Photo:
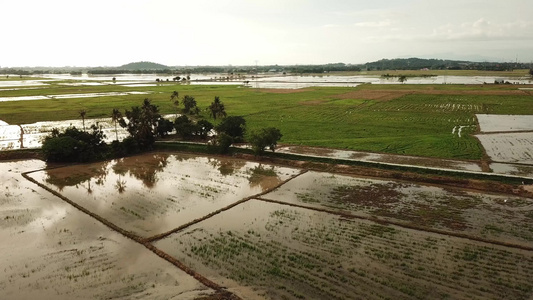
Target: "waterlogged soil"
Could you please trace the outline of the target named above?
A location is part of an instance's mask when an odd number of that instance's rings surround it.
[[[22,177],[21,173],[46,167],[44,162],[35,159],[0,163],[0,241],[0,252],[2,256],[0,263],[0,299],[44,299],[169,299],[175,297],[182,299],[195,299],[212,295],[212,291],[178,268],[157,256],[144,247],[118,234]]]
[[[225,207],[242,199],[262,192],[275,187],[283,181],[300,172],[299,170],[225,158],[201,157],[190,155],[158,152],[149,154],[81,166],[72,166],[40,171],[29,174],[33,178],[58,192],[81,206],[126,230],[146,238],[167,232]]]
[[[481,172],[482,170],[481,166],[475,162],[450,160],[430,158],[409,156],[388,154],[362,152],[356,151],[323,148],[299,146],[286,146],[278,148],[276,152],[308,155],[320,157],[370,162],[386,163],[410,166],[417,166],[431,168],[440,168],[454,170],[459,170]]]
[[[504,243],[510,243],[533,247],[533,199],[509,196],[484,194],[454,189],[420,185],[414,183],[369,179],[315,172],[307,172],[275,190],[263,196],[264,199],[335,211],[349,215],[359,216],[367,218],[374,217],[416,227],[441,230],[447,232],[456,232],[474,237],[479,237]]]
[[[248,287],[246,299],[481,299],[528,299],[532,294],[533,259],[530,252],[486,244],[465,239],[391,226],[383,226],[367,220],[347,219],[326,213],[256,200],[251,200],[231,210],[226,211],[157,242],[156,246],[233,291]]]
[[[481,114],[477,114],[476,116],[478,120],[481,132],[501,132],[524,131],[533,131],[533,116],[529,115],[499,115]]]
[[[480,134],[475,136],[477,137],[483,146],[488,156],[495,162],[516,163],[525,164],[533,166],[533,131],[531,132],[515,132],[491,134]]]

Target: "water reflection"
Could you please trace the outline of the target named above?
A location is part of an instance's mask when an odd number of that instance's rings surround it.
[[[266,167],[261,164],[258,165],[250,170],[250,176],[248,180],[251,187],[256,187],[256,186],[260,187],[263,192],[271,188],[273,188],[280,184],[282,181],[276,172],[274,166]]]
[[[221,175],[226,176],[234,174],[235,171],[241,169],[246,165],[246,161],[242,160],[233,160],[223,159],[223,160],[215,158],[208,158],[208,163],[219,171]]]
[[[172,229],[243,199],[275,186],[294,175],[298,174],[299,170],[226,158],[219,158],[161,152],[157,152],[105,162],[79,166],[72,166],[52,169],[31,173],[31,177],[61,192],[62,195],[91,211],[130,231],[146,237]]]
[[[109,161],[104,161],[91,164],[86,167],[82,168],[78,166],[73,166],[54,169],[46,170],[46,175],[45,182],[53,185],[57,187],[60,192],[66,187],[80,187],[85,189],[88,193],[92,193],[91,182],[93,179],[96,185],[103,186],[108,173],[108,169]]]
[[[112,168],[115,174],[122,175],[128,173],[143,183],[146,188],[153,188],[158,181],[157,174],[158,172],[162,172],[168,164],[169,154],[163,153],[158,153],[148,157],[148,160],[142,156],[137,156],[118,159]],[[125,184],[120,184],[117,189],[119,193],[125,189]]]

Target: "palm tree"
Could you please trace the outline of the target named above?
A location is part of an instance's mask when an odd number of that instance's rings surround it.
[[[113,122],[114,122],[116,135],[116,139],[118,142],[118,135],[117,124],[122,117],[122,116],[119,110],[115,108],[116,109],[113,109],[111,117]]]
[[[216,120],[217,117],[226,117],[225,107],[224,106],[220,100],[221,99],[217,96],[216,95],[214,100],[208,108],[209,109],[214,120]]]
[[[176,108],[176,117],[177,117],[179,102],[179,98],[178,100],[179,93],[177,91],[173,91],[172,96],[171,94],[170,100]]]
[[[84,132],[85,130],[85,121],[86,111],[87,110],[83,109],[79,111],[79,114],[82,119],[82,124]]]

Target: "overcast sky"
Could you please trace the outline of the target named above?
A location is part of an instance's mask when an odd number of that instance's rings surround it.
[[[387,58],[402,58],[411,57],[465,59],[484,61],[533,61],[533,0],[527,0],[250,0],[77,0],[0,0],[0,67],[25,66],[116,66],[137,61],[151,61],[168,65],[247,65],[294,64],[317,64],[334,62],[361,63]]]

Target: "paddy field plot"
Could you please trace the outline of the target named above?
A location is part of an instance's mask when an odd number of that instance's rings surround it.
[[[50,295],[67,296],[67,282],[79,288],[76,294],[88,298],[129,298],[156,295],[155,299],[178,295],[192,298],[212,292],[148,250],[156,250],[244,299],[345,299],[420,298],[527,299],[533,291],[531,280],[533,273],[533,200],[526,198],[493,195],[413,183],[308,171],[236,159],[165,152],[155,152],[121,159],[83,165],[53,167],[28,173],[29,177],[63,197],[59,199],[18,176],[4,178],[10,184],[2,203],[2,237],[16,247],[6,252],[12,258],[1,265],[9,279],[0,283],[0,288],[9,289],[13,295],[49,289]],[[16,171],[42,169],[46,164],[39,162]],[[99,222],[102,218],[121,229],[114,232]],[[87,215],[70,205],[66,199],[92,213]],[[117,233],[139,236],[138,243]],[[4,164],[6,170],[24,165]],[[115,280],[111,279],[109,272],[119,272]],[[9,287],[10,279],[17,283],[16,288]],[[56,282],[62,286],[53,290]]]
[[[476,116],[478,120],[481,132],[483,133],[490,132],[502,132],[525,131],[533,131],[533,115],[497,115],[481,114],[477,114]]]
[[[157,256],[141,245],[113,231],[22,177],[20,173],[46,167],[42,161],[32,160],[0,162],[0,240],[0,252],[2,256],[0,263],[0,298],[12,300],[35,299],[51,300],[64,299],[168,299],[179,295],[180,299],[194,299],[215,293],[184,272]]]
[[[122,228],[145,238],[166,232],[216,211],[247,197],[260,193],[299,173],[300,170],[227,158],[204,157],[181,154],[156,153],[130,157],[112,161],[91,164],[83,166],[72,166],[41,171],[29,174],[40,183],[50,187],[77,204]]]
[[[492,195],[455,189],[421,185],[414,183],[361,178],[327,173],[307,172],[261,198],[311,207],[328,209],[349,215],[380,218],[420,228],[434,229],[503,242],[510,242],[533,247],[533,199],[501,195]]]
[[[316,211],[254,200],[250,201],[156,242],[156,246],[211,278],[225,285],[230,291],[244,285],[255,291],[256,295],[246,299],[429,299],[455,299],[467,297],[473,299],[498,299],[502,298],[527,299],[531,294],[533,286],[531,282],[533,259],[530,252],[505,248],[453,237],[389,226],[384,226],[370,221],[344,218]]]
[[[482,144],[487,154],[493,161],[498,162],[517,163],[522,164],[533,165],[533,115],[497,115],[480,114],[476,115],[479,122],[481,133],[475,136]]]

